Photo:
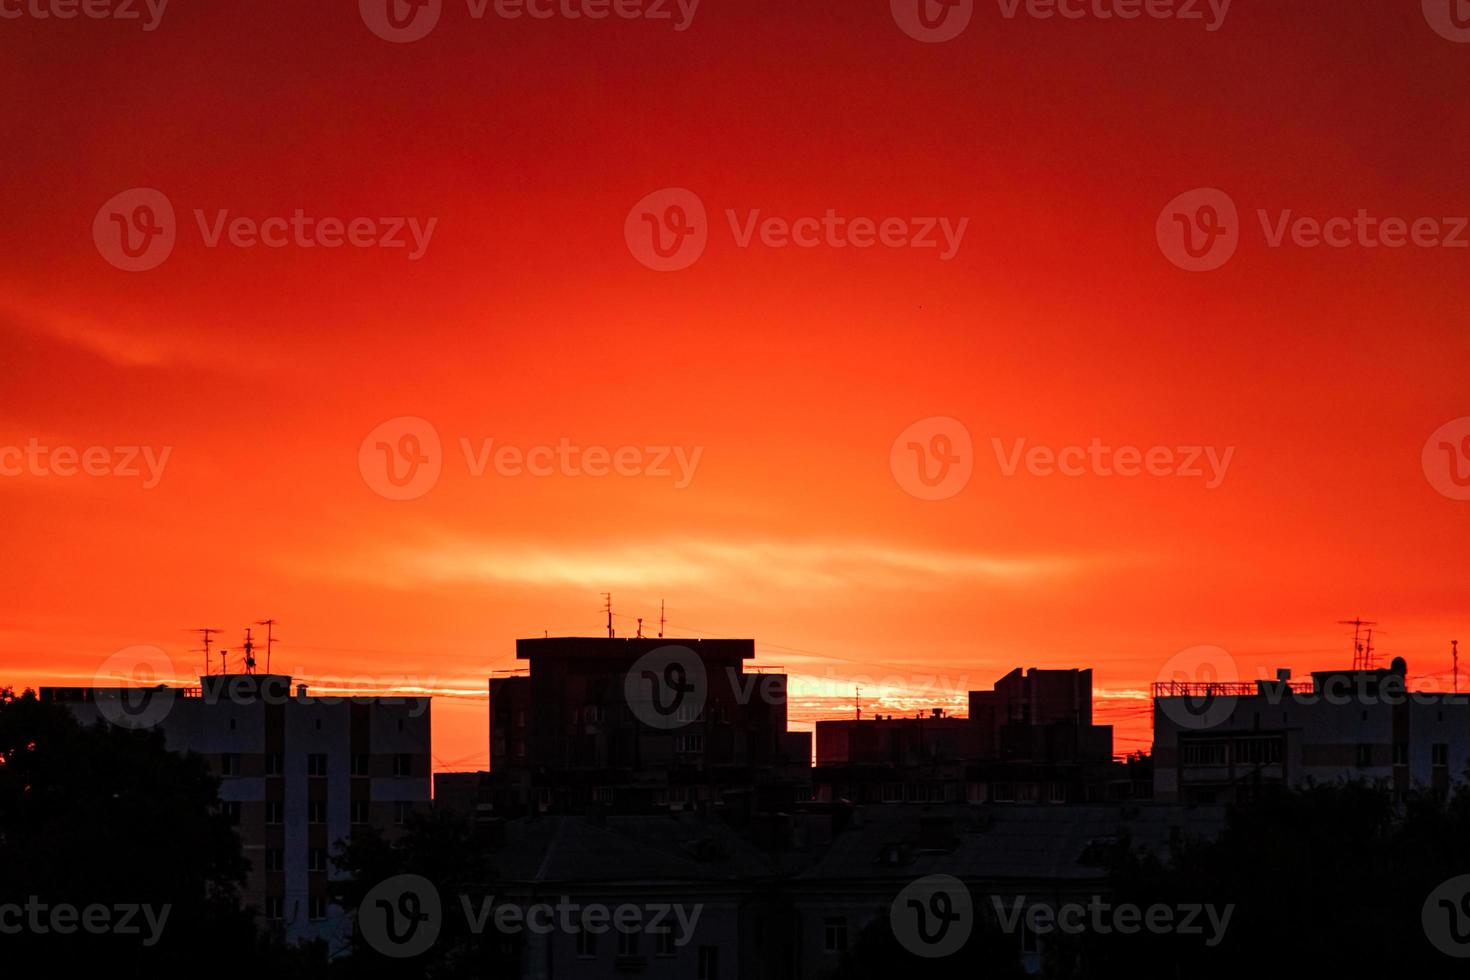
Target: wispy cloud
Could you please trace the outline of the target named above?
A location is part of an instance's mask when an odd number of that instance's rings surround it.
[[[1066,556],[1022,556],[948,551],[869,543],[749,541],[696,539],[676,542],[619,544],[597,547],[521,545],[486,541],[455,541],[389,550],[377,563],[355,563],[347,573],[353,577],[371,576],[383,584],[405,587],[436,584],[515,584],[533,587],[562,587],[596,582],[616,588],[762,586],[772,589],[831,590],[857,587],[893,591],[914,591],[953,585],[956,580],[980,581],[994,586],[1024,588],[1050,583],[1078,572],[1090,560]]]

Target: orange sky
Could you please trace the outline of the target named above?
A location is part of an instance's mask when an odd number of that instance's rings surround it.
[[[1437,491],[1420,460],[1431,432],[1470,413],[1465,286],[1470,249],[1270,246],[1256,215],[1445,217],[1470,214],[1469,46],[1436,34],[1416,4],[1235,2],[1219,31],[1181,20],[1039,19],[980,0],[968,30],[948,43],[919,43],[898,29],[886,2],[704,0],[686,31],[656,20],[476,19],[456,0],[422,41],[390,44],[371,33],[352,4],[174,2],[153,31],[115,20],[0,19],[5,174],[0,226],[0,447],[149,447],[170,452],[159,480],[30,472],[0,478],[8,559],[0,569],[0,681],[22,685],[89,677],[118,648],[154,643],[197,670],[187,626],[238,628],[270,615],[283,623],[274,668],[317,680],[436,690],[435,755],[440,769],[485,766],[484,678],[512,666],[516,636],[599,632],[601,592],[612,591],[623,633],[667,598],[673,634],[755,636],[762,660],[793,672],[801,719],[834,710],[856,679],[929,705],[1022,666],[1091,666],[1123,751],[1147,742],[1147,713],[1131,701],[1179,649],[1218,643],[1254,672],[1343,664],[1349,647],[1335,621],[1359,614],[1382,622],[1381,651],[1405,656],[1421,683],[1447,682],[1449,639],[1468,634],[1463,587],[1468,504]],[[419,259],[402,249],[208,246],[193,212],[209,216],[411,217],[437,223]],[[472,476],[460,444],[679,447],[701,453],[687,487],[661,476]],[[1005,474],[991,442],[1048,446],[1234,447],[1224,479]],[[969,219],[959,249],[740,247],[729,224],[760,216]],[[1166,202],[1196,187],[1222,188],[1241,210],[1240,250],[1216,272],[1185,272],[1163,255],[1154,230]],[[105,201],[134,187],[159,189],[178,213],[175,250],[151,272],[122,272],[99,253],[92,227]],[[890,447],[910,423],[936,415],[960,420],[973,438],[972,479],[947,500],[917,500],[890,470]],[[682,272],[650,271],[623,237],[634,203],[669,186],[690,189],[708,210],[708,249]],[[358,449],[380,422],[425,418],[443,440],[441,477],[417,500],[387,501],[363,478]]]

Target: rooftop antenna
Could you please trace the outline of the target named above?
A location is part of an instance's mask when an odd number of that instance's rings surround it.
[[[637,617],[637,627],[636,638],[642,638],[642,624],[643,620],[642,617]]]
[[[253,653],[254,648],[252,636],[252,629],[247,626],[244,644],[244,670],[247,675],[253,675],[256,663]]]
[[[861,702],[860,698],[861,688],[860,686],[855,686],[855,703],[856,719],[860,721],[862,716],[861,713]]]
[[[213,634],[220,632],[220,630],[215,628],[196,628],[188,631],[197,633],[201,635],[203,640],[203,645],[202,650],[196,650],[190,652],[203,652],[206,660],[206,664],[205,677],[210,675],[212,663],[210,651],[212,640],[211,638]]]
[[[1355,626],[1353,645],[1354,656],[1352,669],[1356,671],[1370,669],[1367,665],[1368,659],[1365,655],[1365,650],[1360,638],[1362,629],[1366,627],[1372,627],[1378,624],[1374,621],[1363,621],[1360,617],[1353,620],[1339,621],[1339,625],[1351,625]],[[1371,647],[1371,629],[1368,635]],[[1371,654],[1371,650],[1366,652]]]
[[[659,639],[664,637],[665,627],[665,604],[663,599],[661,599],[660,606],[660,622],[658,635]]]
[[[271,654],[273,642],[273,627],[276,622],[273,618],[262,621],[258,621],[256,625],[265,625],[267,628],[267,660],[266,673],[270,675],[271,669]]]
[[[1364,665],[1363,669],[1370,671],[1376,669],[1373,641],[1374,630],[1370,627],[1366,632],[1364,652]]]
[[[228,650],[222,648],[220,653],[221,661],[221,674],[223,675],[228,673],[227,666],[227,660]]]
[[[605,609],[607,616],[607,628],[608,638],[615,638],[615,633],[613,623],[613,619],[611,593],[602,593],[605,600]]]
[[[1458,640],[1452,640],[1453,685],[1453,693],[1458,694]]]

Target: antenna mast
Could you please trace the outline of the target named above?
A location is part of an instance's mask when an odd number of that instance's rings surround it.
[[[607,630],[608,638],[615,638],[615,633],[613,623],[613,619],[611,593],[602,593],[605,600],[605,609],[607,617]]]
[[[1372,669],[1372,627],[1377,625],[1376,621],[1363,621],[1360,617],[1353,620],[1339,621],[1339,625],[1351,625],[1355,626],[1353,644],[1354,655],[1352,669],[1356,671]],[[1361,640],[1361,632],[1365,627],[1369,628],[1367,645],[1366,650]]]
[[[203,642],[202,650],[195,650],[190,652],[203,652],[206,660],[206,665],[205,676],[209,676],[212,668],[212,662],[210,650],[212,642],[211,638],[213,634],[220,632],[220,630],[215,628],[196,628],[188,631],[200,634]]]
[[[1458,694],[1458,640],[1452,640],[1453,685],[1453,693]]]
[[[855,704],[856,720],[861,720],[861,702],[860,698],[861,686],[855,686]]]
[[[663,599],[661,599],[660,606],[660,621],[658,637],[663,639],[665,630],[665,604]]]
[[[247,626],[244,644],[244,672],[248,675],[253,675],[256,663],[253,653],[254,647],[251,628]]]
[[[267,628],[267,657],[266,674],[271,673],[271,656],[273,641],[273,627],[276,622],[273,618],[262,621],[258,621],[256,625],[265,625]]]

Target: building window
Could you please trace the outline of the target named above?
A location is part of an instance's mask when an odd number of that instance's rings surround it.
[[[589,705],[584,707],[583,712],[584,721],[589,724],[596,724],[602,721],[600,707],[596,705]]]
[[[322,824],[326,823],[326,801],[322,800],[310,800],[307,805],[308,817],[308,823],[313,824]]]
[[[662,957],[673,957],[676,951],[674,933],[671,928],[665,927],[657,933],[656,955]]]
[[[842,953],[847,949],[848,935],[848,926],[845,919],[837,918],[829,918],[824,921],[824,952],[829,953]]]
[[[1015,792],[1013,784],[1005,782],[998,782],[993,785],[993,801],[1000,803],[1010,803],[1015,801]]]
[[[327,850],[324,848],[311,848],[308,852],[308,871],[312,872],[325,873],[327,870]]]
[[[314,896],[309,898],[308,903],[308,918],[313,921],[317,921],[324,920],[327,915],[327,902],[325,897]]]
[[[352,755],[351,762],[351,776],[356,777],[365,777],[369,775],[369,756],[366,754],[358,753]]]
[[[412,804],[407,802],[396,802],[394,805],[394,824],[401,826],[406,824],[412,811]]]
[[[393,775],[396,777],[407,777],[413,775],[413,759],[411,754],[395,754],[393,758]]]
[[[621,957],[634,957],[638,955],[639,949],[639,933],[635,931],[618,931],[617,936],[617,955]]]
[[[1184,765],[1214,766],[1223,766],[1226,762],[1226,746],[1224,741],[1218,740],[1186,741],[1181,743],[1181,757]]]
[[[584,927],[579,930],[576,935],[576,955],[581,958],[592,958],[596,956],[597,950],[597,934],[591,932]]]
[[[282,753],[266,753],[264,761],[264,767],[265,775],[270,776],[279,776],[283,774],[284,770],[284,757]]]
[[[886,783],[882,785],[881,794],[881,800],[885,803],[896,803],[904,801],[904,788],[902,784],[898,783]]]
[[[702,719],[702,706],[691,704],[681,704],[677,710],[676,719],[679,723],[687,724],[696,722]]]
[[[267,872],[280,872],[284,871],[284,850],[277,848],[271,848],[266,850],[266,859],[265,864]]]
[[[1372,766],[1373,762],[1372,744],[1360,744],[1356,745],[1356,764],[1358,768],[1367,768]]]
[[[698,954],[697,980],[719,980],[719,951],[717,946],[700,946]]]
[[[275,825],[283,823],[283,816],[284,806],[283,801],[275,800],[265,802],[265,823]]]
[[[284,899],[280,896],[267,896],[265,906],[265,916],[268,920],[279,921],[284,919]]]
[[[325,754],[317,753],[312,753],[307,755],[307,774],[311,777],[324,777],[327,773],[327,758]]]
[[[369,823],[369,805],[367,800],[353,800],[350,804],[350,819],[351,823],[361,825]]]
[[[525,727],[526,721],[526,716],[524,711],[517,711],[515,714],[515,723],[516,727]]]
[[[1393,744],[1393,764],[1396,766],[1404,766],[1408,764],[1409,747],[1406,743],[1398,742]]]
[[[228,821],[231,826],[238,826],[241,822],[241,803],[237,801],[228,801],[223,804],[223,811]]]
[[[1280,763],[1282,743],[1279,738],[1247,738],[1237,740],[1232,747],[1235,763],[1242,765],[1271,765]]]
[[[697,734],[675,735],[675,751],[679,753],[699,753],[703,751],[703,736]]]
[[[594,787],[591,792],[591,799],[593,803],[610,804],[613,802],[613,790],[608,787]]]
[[[1448,743],[1434,743],[1431,747],[1431,761],[1433,766],[1448,766]]]
[[[240,773],[240,756],[235,753],[227,753],[220,756],[220,771],[222,776],[238,776]]]

